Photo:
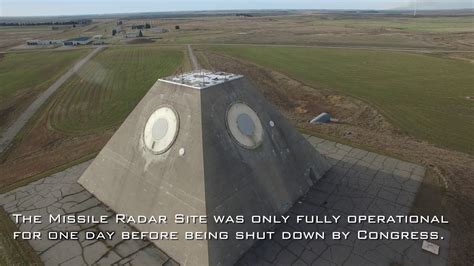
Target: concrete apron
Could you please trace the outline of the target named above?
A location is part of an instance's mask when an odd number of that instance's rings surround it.
[[[128,240],[119,239],[121,232],[130,232],[134,230],[129,225],[115,224],[114,213],[78,184],[77,180],[92,162],[86,162],[1,195],[0,203],[8,214],[41,215],[46,222],[48,214],[81,214],[98,216],[107,215],[110,222],[106,224],[20,224],[19,231],[39,231],[45,234],[49,231],[117,231],[111,240],[85,240],[83,235],[79,233],[79,240],[50,241],[46,240],[29,240],[30,244],[46,265],[57,265],[64,262],[69,265],[127,263],[142,265],[177,264],[174,260],[148,241]],[[242,265],[252,265],[268,263],[278,265],[305,264],[358,265],[388,265],[392,264],[415,265],[445,265],[447,261],[450,235],[448,231],[432,225],[421,224],[415,225],[375,225],[338,223],[326,224],[298,224],[290,222],[286,224],[278,224],[274,231],[314,231],[330,233],[334,230],[352,232],[348,240],[284,240],[279,238],[259,241],[243,256],[237,264]],[[361,214],[396,215],[408,215],[426,170],[421,166],[315,137],[306,136],[307,140],[332,163],[332,168],[307,194],[303,199],[290,209],[288,215],[312,215],[343,216]],[[439,247],[439,255],[432,254],[422,249],[422,240],[393,240],[367,241],[354,239],[355,231],[362,229],[373,231],[438,231],[444,240],[434,241]]]

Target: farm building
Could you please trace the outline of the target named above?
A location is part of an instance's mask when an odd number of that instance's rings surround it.
[[[126,32],[124,36],[126,38],[136,38],[140,37],[140,32],[142,31],[135,31],[131,32]]]
[[[132,29],[145,29],[145,25],[141,24],[143,25],[132,25]]]
[[[63,41],[61,40],[30,40],[26,42],[28,46],[29,45],[33,46],[36,45],[48,46],[51,45],[63,45]]]
[[[74,46],[79,45],[85,45],[90,44],[93,40],[89,37],[77,37],[79,38],[75,38],[64,41],[64,45],[70,45]]]

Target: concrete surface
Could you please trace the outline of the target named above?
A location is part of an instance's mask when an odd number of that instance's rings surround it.
[[[297,224],[291,221],[289,224],[277,227],[275,231],[301,231],[316,230],[329,233],[335,230],[351,232],[350,241],[340,241],[328,239],[322,240],[284,240],[280,239],[260,241],[253,249],[240,259],[237,265],[392,265],[447,265],[450,232],[430,224],[349,224],[345,223],[317,225]],[[299,203],[290,210],[291,215],[307,214],[328,215],[340,215],[345,218],[349,215],[408,215],[426,170],[421,166],[315,137],[306,136],[311,143],[324,155],[328,157],[333,166],[330,170]],[[422,240],[390,240],[370,241],[354,239],[358,230],[377,231],[438,231],[445,240],[431,241],[441,246],[439,256],[434,255],[422,250]]]
[[[69,70],[57,79],[48,89],[41,93],[33,103],[15,120],[13,124],[8,127],[2,134],[0,138],[0,153],[6,150],[12,141],[15,137],[26,124],[30,119],[47,100],[54,93],[60,88],[60,86],[74,74],[86,63],[99,52],[104,49],[104,46],[100,46],[95,49],[84,58],[80,60]]]
[[[82,185],[102,202],[118,213],[126,213],[132,216],[161,214],[172,218],[177,213],[188,215],[225,215],[250,217],[255,214],[272,215],[284,214],[329,168],[329,164],[285,118],[264,99],[246,78],[236,78],[200,90],[158,80],[116,132],[78,181]],[[208,240],[196,242],[181,239],[174,241],[153,241],[156,245],[180,263],[190,265],[226,265],[234,263],[254,244],[256,240]],[[162,106],[172,107],[179,118],[179,130],[174,143],[162,154],[153,154],[143,143],[143,130],[150,115]],[[230,106],[237,102],[243,102],[254,110],[261,121],[263,135],[261,143],[254,149],[245,148],[234,139],[228,129],[226,117]],[[217,224],[210,221],[207,225],[199,224],[141,224],[136,227],[141,231],[175,231],[183,235],[186,231],[215,232],[225,231],[232,233],[239,231],[263,232],[270,228],[271,224]],[[180,155],[179,149],[184,149],[184,155]],[[270,121],[274,121],[274,127],[270,127]]]
[[[109,265],[113,263],[124,264],[128,262],[138,265],[158,265],[167,263],[171,265],[177,264],[165,254],[148,241],[125,241],[115,237],[111,240],[101,240],[93,241],[84,239],[84,230],[93,231],[133,231],[128,225],[116,224],[111,211],[76,182],[79,177],[92,162],[86,162],[64,171],[45,178],[2,195],[0,201],[6,212],[11,213],[20,213],[26,215],[42,215],[43,224],[23,224],[18,228],[22,231],[36,231],[45,233],[49,231],[81,231],[79,240],[52,241],[47,239],[41,240],[30,240],[29,243],[38,254],[45,265],[90,265],[94,264]],[[109,216],[110,224],[61,224],[55,223],[51,224],[47,223],[49,214],[55,215],[60,214],[93,215],[97,217],[104,215]]]
[[[408,213],[426,170],[420,166],[322,139],[307,136],[309,142],[315,146],[320,153],[326,156],[333,165],[332,169],[314,186],[302,200],[289,211],[290,214],[340,215],[355,214],[404,214]],[[449,232],[440,228],[429,225],[390,226],[392,230],[421,230],[437,230],[446,239],[436,242],[440,247],[439,256],[422,251],[422,241],[366,241],[356,240],[346,241],[320,240],[302,241],[265,240],[259,242],[240,259],[238,265],[418,265],[445,265],[448,254]],[[69,213],[103,215],[113,215],[110,211],[93,196],[75,182],[90,163],[90,161],[4,194],[0,196],[0,203],[9,214],[16,213],[30,214]],[[47,265],[56,265],[62,263],[69,265],[124,263],[128,262],[138,265],[157,265],[165,263],[174,264],[175,262],[152,244],[142,241],[66,241],[56,242],[35,240],[29,242]],[[275,230],[293,231],[297,229],[331,231],[337,228],[333,225],[301,225],[291,224],[278,226]],[[27,225],[21,225],[20,230],[25,231],[38,230],[42,231],[67,229],[55,224],[35,228]],[[119,232],[133,230],[128,226],[111,225],[100,225],[100,230],[115,230]],[[386,226],[371,226],[361,225],[374,231],[388,229]],[[358,227],[341,224],[337,226],[351,232]],[[82,225],[81,229],[89,228],[89,225]],[[78,227],[71,225],[71,229]]]
[[[165,82],[179,85],[183,85],[191,88],[200,90],[209,88],[219,84],[225,83],[235,79],[238,79],[244,77],[241,75],[234,74],[220,71],[218,72],[203,69],[199,69],[184,73],[159,79],[161,81]]]

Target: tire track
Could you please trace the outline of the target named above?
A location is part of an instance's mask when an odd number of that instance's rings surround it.
[[[187,47],[188,51],[188,55],[190,59],[193,69],[193,70],[197,70],[200,69],[200,66],[193,52],[191,45],[188,44]]]
[[[84,58],[79,61],[69,70],[55,81],[48,89],[38,96],[38,97],[20,116],[13,124],[4,131],[0,139],[0,153],[4,152],[8,148],[15,137],[31,118],[48,99],[52,95],[61,87],[61,85],[77,72],[82,66],[98,53],[106,47],[102,46],[95,49],[89,54]]]

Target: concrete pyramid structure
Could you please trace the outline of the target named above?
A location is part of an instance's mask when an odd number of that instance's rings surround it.
[[[249,219],[253,215],[282,215],[329,169],[329,164],[264,98],[243,76],[220,72],[198,71],[158,80],[112,137],[80,179],[79,183],[116,212],[134,216],[142,215],[151,216],[166,215],[169,219],[167,224],[137,224],[136,229],[147,232],[179,232],[180,240],[156,240],[155,244],[182,265],[232,265],[256,240],[233,240],[233,234],[238,231],[262,232],[269,229],[270,224],[235,223],[219,224],[213,221],[213,215],[243,215]],[[184,240],[184,232],[228,232],[230,240]],[[174,218],[176,214],[208,216],[208,224],[174,224]]]

